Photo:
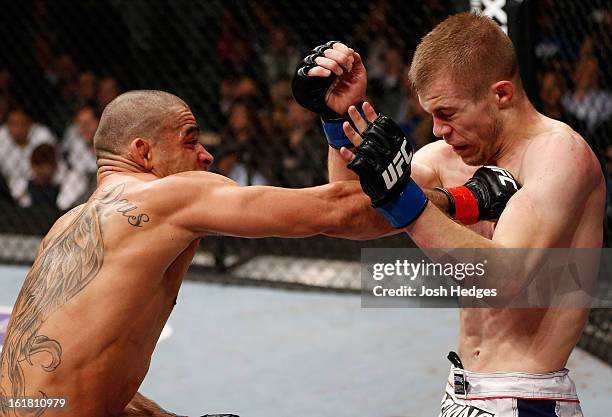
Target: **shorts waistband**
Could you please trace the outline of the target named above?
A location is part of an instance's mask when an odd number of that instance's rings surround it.
[[[447,390],[451,392],[455,397],[467,400],[483,400],[501,398],[513,398],[534,399],[579,402],[574,383],[569,376],[569,370],[565,369],[548,373],[536,374],[516,372],[510,373],[477,373],[451,366]]]

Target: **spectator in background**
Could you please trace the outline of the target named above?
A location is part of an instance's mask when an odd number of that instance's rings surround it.
[[[51,67],[46,70],[45,77],[50,85],[49,97],[51,100],[48,105],[47,111],[51,113],[50,122],[51,120],[51,128],[56,132],[62,132],[71,119],[73,111],[77,104],[78,80],[78,69],[72,57],[68,53],[63,53],[53,57],[53,62]]]
[[[215,158],[216,166],[216,172],[227,177],[244,186],[251,185],[268,185],[268,182],[262,174],[241,162],[240,157],[240,150],[238,147],[229,145],[225,147]]]
[[[229,116],[231,105],[239,99],[251,99],[257,97],[259,93],[259,89],[255,80],[250,76],[244,73],[235,73],[223,79],[220,84],[220,107],[223,115]]]
[[[393,27],[388,23],[388,16],[390,12],[390,2],[387,0],[379,0],[369,4],[369,9],[367,17],[363,24],[356,25],[356,29],[353,37],[355,41],[355,49],[364,52],[361,59],[367,59],[368,65],[368,72],[371,79],[375,79],[383,76],[384,70],[384,61],[383,57],[385,52],[388,48],[390,39],[402,39],[402,35]]]
[[[98,76],[91,71],[83,71],[78,76],[76,98],[76,103],[77,107],[91,102],[95,101],[97,96],[98,90]]]
[[[263,65],[266,71],[267,84],[271,84],[280,78],[291,77],[299,60],[302,58],[298,51],[291,33],[286,26],[279,25],[271,27],[268,33],[268,42],[262,56]]]
[[[287,116],[289,103],[293,100],[291,89],[291,78],[280,78],[273,83],[270,87],[269,96],[270,94],[270,110],[265,121],[265,128],[267,132],[270,132],[270,135],[275,135],[278,130],[285,132],[290,128]]]
[[[80,107],[75,113],[72,124],[66,130],[61,145],[61,154],[66,156],[66,160],[71,170],[73,170],[81,174],[89,176],[97,172],[96,156],[93,147],[93,137],[98,126],[99,120],[99,115],[93,104],[87,104]]]
[[[402,88],[402,79],[403,71],[405,66],[402,51],[398,46],[389,46],[383,54],[383,68],[381,73],[377,76],[371,79],[369,87],[372,98],[376,104],[376,108],[383,114],[392,114],[396,112],[400,104],[403,95]]]
[[[31,176],[27,188],[27,195],[24,206],[41,207],[53,211],[64,211],[72,207],[85,190],[85,182],[82,176],[67,169],[66,165],[57,160],[56,147],[49,144],[42,144],[33,149],[30,160],[31,166]]]
[[[563,96],[561,102],[566,112],[580,121],[585,124],[585,130],[581,133],[586,136],[593,132],[602,123],[612,116],[612,92],[600,88],[600,69],[598,61],[593,52],[593,39],[589,37],[585,41],[581,49],[580,58],[577,64],[574,74],[574,79],[575,83],[574,90],[567,93]]]
[[[60,94],[63,99],[70,102],[75,98],[78,88],[78,69],[71,55],[64,53],[54,57],[52,66],[46,74],[47,79],[58,89]]]
[[[406,65],[403,70],[401,81],[401,97],[397,108],[394,113],[391,113],[405,134],[412,139],[417,149],[437,139],[433,135],[433,124],[431,116],[425,112],[421,106],[417,96],[412,90],[408,75],[411,66]]]
[[[294,100],[289,100],[286,118],[287,124],[284,136],[287,142],[285,154],[282,163],[282,185],[290,187],[309,187],[323,184],[327,182],[326,173],[327,148],[321,146],[321,140],[322,134],[317,115],[303,108]]]
[[[542,108],[541,107],[541,112],[545,115],[554,119],[562,121],[569,121],[566,113],[561,101],[567,90],[566,84],[564,78],[558,71],[551,70],[547,70],[538,74],[539,96]],[[576,126],[570,121],[570,124],[575,128],[580,128]]]
[[[280,156],[273,154],[280,150],[271,146],[267,146],[267,138],[262,124],[256,113],[252,102],[246,99],[238,99],[232,105],[229,110],[228,121],[226,128],[223,134],[222,144],[225,146],[236,147],[241,161],[249,170],[261,172],[265,177],[270,178],[275,171],[275,163],[280,160]]]
[[[236,17],[229,8],[225,10],[221,20],[220,29],[217,40],[216,47],[217,56],[221,65],[226,66],[233,70],[245,70],[256,71],[262,66],[258,61],[259,57],[254,54],[248,34],[245,29],[236,18]]]
[[[48,210],[58,211],[57,204],[57,200],[60,188],[59,184],[53,182],[57,169],[57,163],[54,145],[42,144],[34,149],[30,158],[32,175],[28,185],[29,205],[36,207],[41,207]]]
[[[33,149],[42,144],[54,145],[57,141],[49,128],[34,122],[25,110],[17,108],[9,111],[6,123],[0,129],[0,172],[4,177],[8,185],[13,199],[21,205],[27,205],[27,188],[28,180],[31,176],[30,159]]]
[[[242,146],[247,145],[257,147],[263,144],[264,140],[263,135],[263,130],[255,112],[252,102],[246,99],[237,99],[231,106],[229,110],[228,121],[226,136],[228,140]]]
[[[555,12],[556,8],[553,0],[541,0],[536,2],[537,12],[536,14],[537,18],[538,38],[535,43],[534,50],[535,55],[540,61],[547,62],[556,61],[563,69],[564,74],[569,73],[568,63],[574,62],[578,58],[579,43],[575,42],[572,35],[567,31],[559,13]]]
[[[119,84],[116,79],[110,76],[103,76],[99,81],[98,87],[97,98],[98,111],[101,113],[104,109],[108,103],[121,94],[122,90]]]

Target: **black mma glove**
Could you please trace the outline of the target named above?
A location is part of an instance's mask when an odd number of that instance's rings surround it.
[[[328,107],[326,103],[326,96],[328,91],[337,77],[333,72],[328,77],[308,76],[308,71],[318,65],[314,60],[318,57],[324,57],[324,51],[327,49],[333,49],[333,45],[339,41],[331,41],[322,45],[315,47],[308,56],[298,63],[292,82],[292,89],[293,95],[297,102],[303,107],[321,116],[323,128],[329,145],[337,149],[343,147],[352,148],[353,145],[343,132],[342,125],[344,121],[352,122],[347,113],[340,115]],[[361,110],[361,103],[355,105],[363,117],[364,116]]]
[[[394,228],[402,228],[414,221],[422,212],[425,208],[428,200],[423,192],[410,177],[413,150],[412,145],[397,124],[392,120],[383,115],[379,115],[374,122],[369,124],[362,134],[363,142],[355,149],[355,158],[346,166],[358,174],[363,191],[371,198],[373,207],[386,217]]]
[[[449,201],[449,214],[456,220],[467,225],[483,220],[491,220],[498,219],[510,198],[522,187],[507,170],[494,166],[485,166],[478,169],[470,179],[462,186],[446,189],[439,187],[435,188],[446,195]]]

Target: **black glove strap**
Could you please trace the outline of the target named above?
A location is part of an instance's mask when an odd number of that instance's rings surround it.
[[[449,203],[448,212],[448,214],[452,217],[455,215],[456,211],[455,203],[453,198],[449,191],[442,187],[435,187],[435,190],[440,192],[444,194],[447,198]]]

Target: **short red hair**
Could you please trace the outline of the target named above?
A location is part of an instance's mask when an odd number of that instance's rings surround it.
[[[518,92],[522,91],[518,62],[514,48],[510,39],[493,20],[484,15],[469,13],[461,13],[449,17],[439,24],[423,38],[416,49],[408,76],[413,87],[418,94],[428,87],[435,77],[447,74],[451,77],[452,82],[461,87],[474,98],[482,97],[490,85],[500,80],[508,80],[514,83]]]

